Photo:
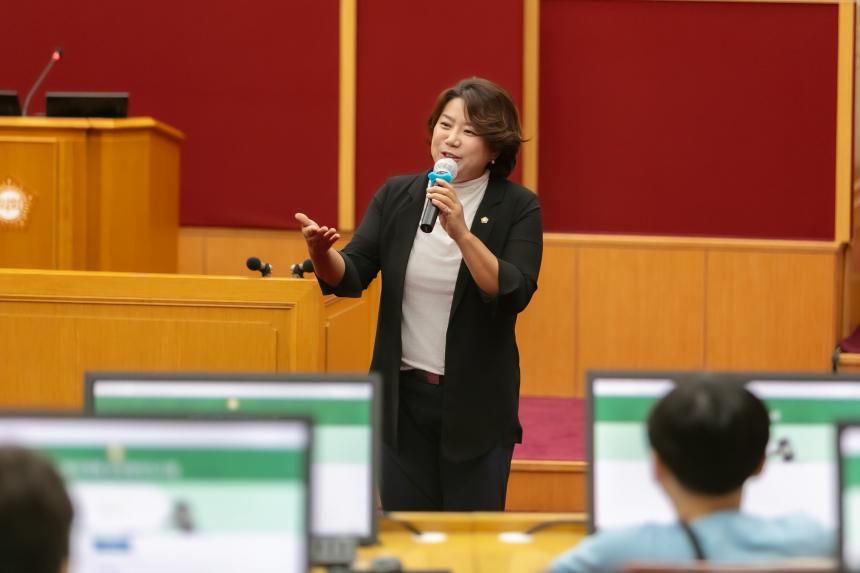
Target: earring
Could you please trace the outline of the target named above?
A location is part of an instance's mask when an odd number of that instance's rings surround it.
[[[493,166],[495,163],[495,159],[494,159],[490,162]]]

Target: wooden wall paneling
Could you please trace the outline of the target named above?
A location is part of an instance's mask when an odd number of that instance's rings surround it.
[[[283,278],[290,277],[290,266],[295,263],[299,263],[308,258],[306,244],[298,231],[218,229],[211,229],[205,238],[203,269],[205,274],[220,275],[259,276],[259,273],[247,270],[246,263],[247,258],[254,256],[273,265],[273,276]]]
[[[830,357],[837,337],[838,317],[837,282],[840,278],[836,249],[829,252],[747,251],[716,249],[707,254],[707,339],[705,367],[716,370],[801,370],[822,372],[830,369]]]
[[[587,370],[598,368],[658,368],[695,369],[704,366],[704,253],[702,249],[688,248],[639,248],[584,246],[579,250],[577,333],[578,348],[577,369],[577,395],[584,396],[584,377]]]
[[[367,372],[370,367],[375,339],[382,279],[378,277],[367,288],[360,299],[346,298],[331,296],[325,298],[326,353],[325,372]]]
[[[836,181],[835,232],[834,239],[838,242],[848,242],[852,235],[852,225],[851,221],[852,207],[853,169],[854,163],[852,134],[854,130],[855,82],[855,31],[856,23],[854,2],[840,2],[838,8],[837,99],[835,177]]]
[[[846,293],[849,285],[847,275],[848,244],[842,244],[834,251],[833,278],[834,295],[833,296],[833,322],[832,326],[833,344],[834,347],[841,339],[846,329],[847,312],[845,308]]]
[[[356,88],[357,0],[339,0],[339,93],[338,142],[338,172],[337,229],[353,231],[355,227],[355,187],[356,133]]]
[[[569,242],[545,238],[542,266],[538,282],[538,289],[526,310],[517,319],[517,340],[520,353],[521,383],[521,395],[573,397],[577,395],[579,382],[576,378],[576,318],[578,297],[576,275],[577,247]]]
[[[325,299],[326,353],[325,372],[364,373],[370,369],[375,332],[370,329],[372,306],[367,296],[359,299],[330,296]]]
[[[517,333],[521,357],[523,395],[584,397],[584,374],[588,368],[750,368],[791,370],[806,362],[824,365],[839,335],[840,318],[858,310],[841,309],[842,257],[833,243],[799,243],[795,246],[779,241],[588,236],[547,234],[539,289],[527,310],[518,319]],[[287,272],[288,265],[306,258],[304,243],[298,232],[189,228],[181,233],[182,269],[206,273],[254,275],[243,266],[250,253],[274,264],[276,275]],[[325,353],[328,370],[364,371],[369,363],[378,305],[378,280],[360,301],[331,299],[326,307],[329,327]],[[852,292],[860,287],[854,259],[846,261],[845,288]],[[797,341],[786,351],[783,331],[797,327],[806,342]],[[810,304],[814,309],[798,328],[793,317]],[[744,350],[760,356],[756,361],[743,357]],[[814,339],[814,350],[807,344]]]
[[[180,274],[205,274],[205,252],[207,239],[209,230],[205,228],[185,227],[181,227],[179,231],[178,242],[178,248],[177,271]]]
[[[847,336],[860,325],[860,145],[854,145],[853,149],[851,177],[851,198],[850,203],[851,237],[845,255],[845,285],[843,297],[843,322],[841,336]],[[855,42],[853,50],[853,110],[860,110],[860,42]],[[854,141],[860,141],[860,123],[856,119],[856,113],[852,118],[852,133]],[[854,37],[860,36],[860,21],[855,19],[854,26]]]
[[[506,498],[506,511],[515,511],[587,512],[587,463],[580,461],[551,461],[513,460]]]
[[[843,306],[841,338],[847,336],[860,325],[860,235],[858,227],[860,219],[855,208],[854,217],[854,226],[851,242],[845,247],[844,258],[844,286],[842,302]]]
[[[522,184],[537,193],[538,177],[539,168],[538,164],[539,152],[538,146],[539,136],[539,103],[540,81],[539,67],[540,53],[540,0],[523,0],[523,88],[521,116],[523,135],[526,140],[521,147],[520,160],[522,164]]]

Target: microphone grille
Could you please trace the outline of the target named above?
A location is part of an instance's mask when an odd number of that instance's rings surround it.
[[[450,174],[452,179],[456,179],[457,174],[458,170],[458,166],[456,162],[452,159],[448,158],[442,158],[435,162],[434,168],[434,172],[438,174],[443,173]]]
[[[256,257],[249,257],[246,262],[246,265],[249,270],[256,271],[260,270],[262,265],[260,259]]]

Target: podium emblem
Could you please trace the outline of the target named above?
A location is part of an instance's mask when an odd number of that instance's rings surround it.
[[[10,178],[0,180],[0,227],[22,229],[26,226],[32,207],[35,196],[26,190],[14,180]]]

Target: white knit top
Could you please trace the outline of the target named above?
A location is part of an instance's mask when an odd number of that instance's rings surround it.
[[[445,358],[446,336],[455,285],[463,256],[458,246],[437,222],[432,233],[425,233],[416,227],[416,236],[407,266],[402,307],[402,326],[401,331],[402,353],[401,369],[416,368],[441,375],[445,375]],[[488,170],[483,175],[470,181],[454,184],[454,188],[463,207],[465,221],[468,228],[472,227],[472,222],[486,190],[489,178]]]

